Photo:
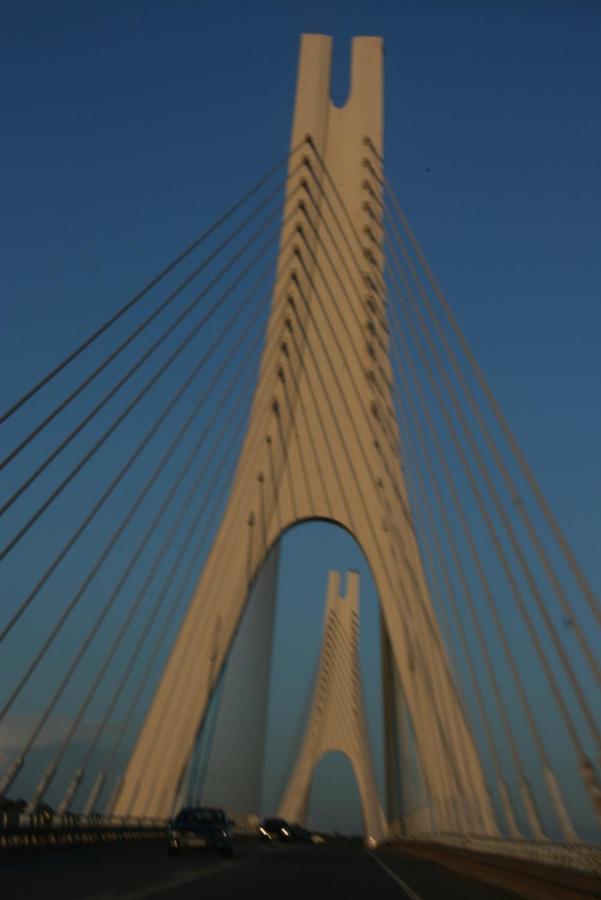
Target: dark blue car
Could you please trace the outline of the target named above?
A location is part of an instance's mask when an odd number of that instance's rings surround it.
[[[233,855],[232,828],[228,818],[223,810],[209,807],[184,807],[170,823],[168,831],[168,853],[177,854],[187,848],[201,848],[212,849],[229,856]]]

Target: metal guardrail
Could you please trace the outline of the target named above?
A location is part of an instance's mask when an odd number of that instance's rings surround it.
[[[9,813],[0,813],[0,849],[88,844],[112,843],[122,841],[159,839],[165,837],[167,820],[144,817],[88,816]]]

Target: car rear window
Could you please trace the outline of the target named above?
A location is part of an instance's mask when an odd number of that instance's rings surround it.
[[[264,822],[264,829],[280,829],[283,827],[287,827],[286,821],[281,819],[269,819]]]
[[[178,815],[175,821],[180,824],[206,824],[220,822],[221,818],[220,811],[212,809],[196,808],[198,809],[190,809],[182,810]]]

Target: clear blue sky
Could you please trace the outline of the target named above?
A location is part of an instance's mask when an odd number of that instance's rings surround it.
[[[334,98],[344,97],[350,36],[357,34],[383,35],[386,47],[385,154],[387,173],[479,359],[586,571],[599,584],[601,396],[601,118],[601,7],[596,0],[308,0],[302,3],[263,0],[55,3],[4,0],[0,10],[1,142],[0,264],[2,297],[0,407],[5,407],[52,366],[234,200],[288,148],[299,33],[318,32],[334,35],[335,46]],[[332,537],[331,552],[316,554],[324,542],[314,535],[291,537],[286,555],[289,577],[278,625],[275,662],[285,679],[316,652],[327,567],[365,567],[345,537]],[[368,697],[378,692],[375,598],[366,590],[364,664]],[[356,803],[349,814],[345,776],[336,769],[342,785],[322,813],[326,825],[357,827]],[[292,628],[302,599],[307,601],[306,646],[301,651]],[[286,707],[285,692],[274,692],[274,722]],[[310,576],[303,576],[305,558],[315,559]],[[372,716],[375,741],[379,718]]]

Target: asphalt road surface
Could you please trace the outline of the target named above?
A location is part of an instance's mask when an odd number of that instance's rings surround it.
[[[384,851],[373,853],[359,847],[264,844],[248,842],[238,846],[233,860],[205,851],[190,852],[180,857],[168,857],[163,843],[16,852],[0,854],[0,895],[7,900],[141,900],[197,900],[207,898],[218,900],[290,900],[331,898],[384,900],[515,900],[515,895],[469,880],[430,863]]]

